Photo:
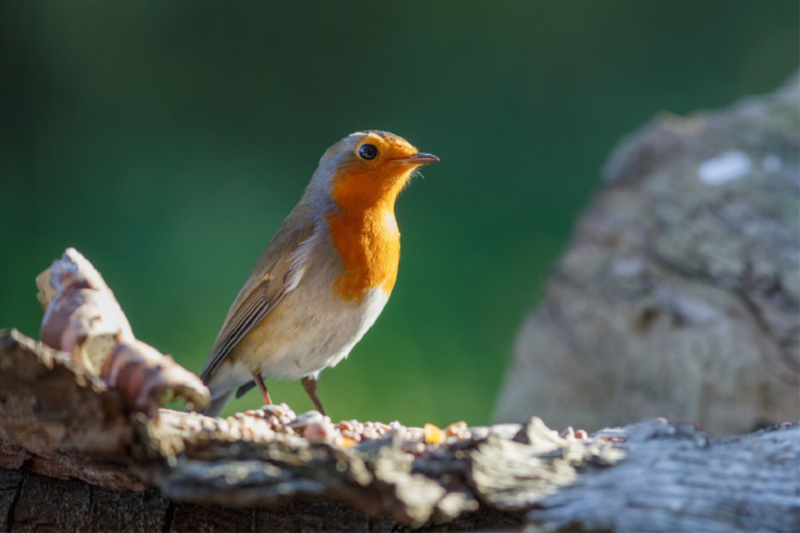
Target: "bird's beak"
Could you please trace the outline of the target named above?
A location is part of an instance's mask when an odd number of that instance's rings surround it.
[[[439,158],[431,154],[425,153],[416,153],[407,158],[403,158],[395,159],[394,161],[401,164],[413,166],[420,166],[425,165],[439,161]]]

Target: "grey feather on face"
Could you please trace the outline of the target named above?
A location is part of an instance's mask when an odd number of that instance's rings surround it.
[[[335,204],[331,198],[331,182],[337,171],[360,160],[356,152],[364,138],[372,134],[392,135],[385,132],[370,131],[352,133],[329,148],[320,159],[319,164],[300,202],[310,206],[313,215],[320,216],[336,208]]]
[[[400,139],[399,137],[389,132],[380,130],[362,130],[364,131],[355,132],[349,136],[366,136],[370,134],[378,135],[383,138],[391,137]]]

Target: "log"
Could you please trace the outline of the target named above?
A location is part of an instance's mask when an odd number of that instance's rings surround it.
[[[800,78],[796,75],[775,93],[746,99],[721,112],[703,112],[684,118],[665,114],[621,142],[604,169],[605,185],[577,224],[571,244],[549,278],[542,303],[529,315],[517,337],[513,362],[509,365],[494,419],[499,422],[522,422],[534,414],[557,426],[569,424],[592,430],[657,416],[697,425],[714,436],[737,434],[800,417],[800,203]]]
[[[57,352],[13,330],[0,335],[0,526],[7,531],[57,530],[172,531],[257,531],[318,529],[352,531],[457,531],[518,528],[522,525],[550,530],[621,531],[796,531],[800,523],[800,424],[783,424],[743,437],[712,439],[692,426],[670,424],[664,418],[586,436],[568,429],[559,435],[536,417],[524,425],[508,424],[472,428],[438,442],[418,441],[415,448],[394,429],[349,447],[301,437],[313,417],[293,414],[286,406],[272,406],[222,419],[161,408],[153,419],[122,401],[102,382],[95,381],[65,353]],[[38,398],[63,390],[58,408]],[[72,419],[80,415],[80,432]]]

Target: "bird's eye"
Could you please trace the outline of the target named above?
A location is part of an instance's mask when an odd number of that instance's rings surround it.
[[[359,150],[359,154],[362,159],[369,160],[375,159],[379,153],[378,149],[374,145],[370,144],[363,144]]]

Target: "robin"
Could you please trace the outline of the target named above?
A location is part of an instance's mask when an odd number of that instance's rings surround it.
[[[316,408],[323,415],[324,410],[316,394],[318,376],[323,369],[334,366],[345,358],[375,321],[387,302],[395,283],[399,264],[400,236],[394,213],[395,199],[418,167],[438,161],[438,157],[420,152],[405,140],[388,132],[371,130],[350,134],[325,152],[301,200],[285,220],[259,258],[249,278],[233,303],[201,375],[203,381],[210,389],[212,401],[203,414],[217,416],[235,391],[237,399],[254,386],[258,387],[266,405],[272,403],[264,381],[265,377],[300,381]]]

